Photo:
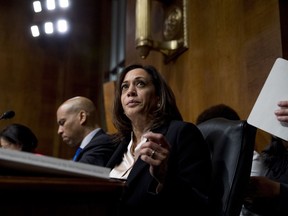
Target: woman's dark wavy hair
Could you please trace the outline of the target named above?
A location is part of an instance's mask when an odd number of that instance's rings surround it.
[[[156,68],[150,65],[133,64],[123,69],[118,79],[115,90],[115,95],[113,111],[113,123],[118,132],[117,132],[116,136],[116,140],[125,138],[126,136],[130,136],[132,129],[132,125],[130,120],[125,114],[121,102],[121,85],[124,79],[126,74],[131,70],[139,68],[144,70],[151,76],[153,84],[155,88],[156,94],[159,98],[159,106],[155,107],[151,107],[150,113],[151,115],[151,125],[149,129],[152,130],[158,127],[168,121],[173,120],[183,120],[182,116],[176,104],[175,96],[172,90],[168,85],[165,80],[161,75],[156,69]]]
[[[1,131],[0,136],[1,137],[14,144],[18,144],[22,145],[22,150],[20,151],[30,152],[34,152],[38,144],[38,140],[34,133],[33,133],[31,129],[24,125],[15,123],[9,125]]]

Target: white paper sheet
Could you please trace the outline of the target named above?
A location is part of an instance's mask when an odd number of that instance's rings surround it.
[[[273,135],[288,141],[288,124],[279,122],[276,117],[274,113],[275,110],[279,109],[277,103],[282,100],[288,100],[288,61],[282,58],[277,58],[267,78],[247,120],[248,123],[256,127]]]
[[[26,172],[30,174],[51,175],[70,176],[81,177],[93,177],[101,179],[109,179],[110,168],[109,168],[77,162],[70,160],[62,159],[54,157],[42,155],[38,155],[31,153],[7,149],[0,148],[0,176],[2,168],[5,168],[9,170],[21,171]]]

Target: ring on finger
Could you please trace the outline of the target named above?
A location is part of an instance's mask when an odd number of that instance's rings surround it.
[[[155,154],[155,150],[152,150],[150,157],[153,158],[154,154]]]

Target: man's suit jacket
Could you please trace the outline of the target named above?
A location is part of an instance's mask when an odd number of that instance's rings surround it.
[[[115,143],[114,145],[111,139],[111,135],[106,134],[103,129],[100,129],[94,136],[91,140],[80,153],[76,159],[75,161],[81,162],[94,165],[105,166],[108,160],[109,160],[115,149]]]
[[[156,194],[157,181],[149,174],[149,165],[139,158],[135,163],[127,179],[125,190],[121,199],[119,215],[162,215],[167,213],[176,212],[185,215],[187,214],[192,215],[198,211],[204,216],[207,209],[207,197],[211,175],[211,161],[208,147],[200,131],[194,124],[180,121],[173,121],[153,131],[164,135],[171,146],[170,156],[169,157],[167,174],[163,189],[160,193]],[[120,144],[106,166],[111,168],[120,163],[130,141],[130,136],[125,141]]]

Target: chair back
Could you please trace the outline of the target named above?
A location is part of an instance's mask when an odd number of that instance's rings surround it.
[[[248,185],[250,176],[256,133],[256,128],[248,124],[246,120],[230,120],[223,118],[213,118],[198,125],[205,139],[209,146],[212,160],[212,181],[209,199],[211,212],[210,216],[239,216],[243,202],[245,190]]]

